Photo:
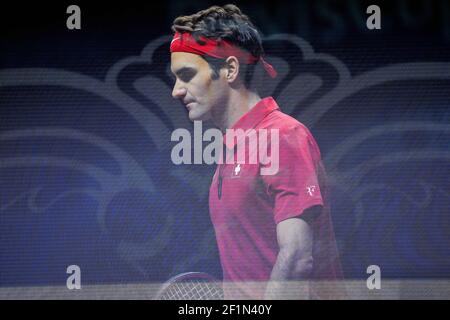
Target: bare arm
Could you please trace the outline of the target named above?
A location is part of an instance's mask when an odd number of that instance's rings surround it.
[[[294,287],[287,288],[288,280],[306,280],[310,277],[313,266],[313,258],[312,254],[313,242],[313,233],[310,222],[318,213],[321,208],[319,205],[308,209],[301,215],[305,218],[292,218],[284,220],[277,225],[277,238],[279,247],[279,251],[276,262],[272,270],[269,282],[267,286],[265,297],[267,299],[272,299],[283,298],[287,290],[298,289],[295,296],[301,298],[308,298],[308,289],[306,284],[300,289],[298,283],[293,285]]]

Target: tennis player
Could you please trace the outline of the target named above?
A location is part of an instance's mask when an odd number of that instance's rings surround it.
[[[306,298],[302,295],[292,296],[286,283],[295,280],[311,280],[334,280],[342,278],[342,274],[327,199],[326,177],[318,145],[308,129],[300,122],[281,111],[274,98],[260,96],[250,83],[256,68],[263,68],[270,77],[276,77],[276,70],[265,60],[261,37],[254,25],[235,5],[226,5],[222,7],[214,6],[189,16],[182,16],[175,19],[172,28],[175,34],[170,46],[171,58],[171,70],[176,78],[172,95],[183,103],[187,109],[190,121],[211,120],[224,134],[227,129],[242,130],[276,129],[278,133],[277,150],[279,154],[279,169],[273,175],[262,175],[260,170],[265,164],[227,163],[218,164],[210,189],[209,202],[211,219],[215,229],[223,273],[224,284],[228,283],[237,284],[225,290],[225,299],[247,299]],[[321,292],[309,288],[307,298],[330,298],[326,290]],[[224,135],[225,147],[231,149],[236,147],[236,140],[227,140]],[[253,286],[247,283],[263,284]]]

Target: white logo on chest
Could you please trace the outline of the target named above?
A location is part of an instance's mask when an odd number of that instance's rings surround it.
[[[237,176],[241,170],[241,166],[239,163],[234,169],[234,175]]]

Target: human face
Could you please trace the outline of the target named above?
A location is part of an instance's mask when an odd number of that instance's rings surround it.
[[[175,99],[180,99],[189,111],[189,120],[209,120],[214,111],[221,107],[223,109],[227,99],[228,85],[225,79],[224,70],[220,70],[218,79],[212,79],[212,70],[207,61],[200,56],[195,54],[182,52],[175,52],[171,54],[171,72],[176,76],[176,81],[173,88],[172,95]]]

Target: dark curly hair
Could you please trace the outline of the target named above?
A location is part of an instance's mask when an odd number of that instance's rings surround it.
[[[258,58],[264,55],[261,36],[259,32],[250,20],[247,15],[243,14],[239,8],[232,4],[227,4],[222,7],[218,6],[213,6],[209,8],[188,16],[181,16],[176,18],[173,23],[172,28],[174,32],[189,32],[199,44],[202,44],[200,36],[216,40],[224,39],[245,50]],[[250,89],[250,81],[253,75],[256,64],[251,65],[241,64],[240,70],[246,87]],[[213,72],[212,76],[214,80],[218,78],[218,73],[224,62],[222,59],[218,59],[207,56],[202,56],[209,64]]]

